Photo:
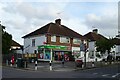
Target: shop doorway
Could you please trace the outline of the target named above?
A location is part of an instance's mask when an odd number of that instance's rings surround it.
[[[53,56],[55,61],[60,61],[64,60],[65,61],[69,61],[73,60],[72,52],[70,51],[54,51],[53,54],[54,52]]]

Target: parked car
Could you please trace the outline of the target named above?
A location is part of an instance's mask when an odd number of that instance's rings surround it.
[[[77,58],[76,60],[75,58],[75,63],[76,67],[82,67],[83,63],[83,58]]]

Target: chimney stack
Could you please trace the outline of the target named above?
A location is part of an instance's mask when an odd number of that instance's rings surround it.
[[[55,22],[57,25],[61,25],[61,19],[56,19]]]
[[[98,33],[98,29],[93,29],[93,33],[97,33],[96,34]]]

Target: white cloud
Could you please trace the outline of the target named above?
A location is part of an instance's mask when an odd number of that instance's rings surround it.
[[[62,20],[62,24],[66,26],[83,35],[92,30],[92,26],[93,26],[99,29],[100,33],[101,33],[108,36],[110,35],[114,36],[116,34],[117,20],[117,11],[115,6],[107,7],[102,7],[100,8],[102,9],[98,10],[102,12],[100,14],[92,13],[88,13],[84,19],[80,16],[77,16],[73,14],[67,12],[67,8],[65,11],[64,9],[70,3],[65,3],[61,2],[57,3],[53,2],[55,3],[45,2],[47,3],[37,2],[25,2],[22,0],[17,0],[16,2],[0,3],[0,19],[2,20],[3,24],[3,25],[7,26],[7,31],[13,35],[14,40],[18,41],[19,43],[23,44],[23,42],[21,38],[23,36],[43,26],[50,22],[54,22],[55,19],[60,17]],[[114,33],[115,34],[111,33],[114,28]],[[73,12],[74,12],[74,10],[70,10]],[[60,13],[59,15],[56,13]],[[86,7],[85,9],[87,9]],[[82,12],[82,9],[81,10]]]
[[[2,18],[1,17],[2,22],[6,27],[7,29],[6,30],[13,35],[13,38],[18,41],[18,36],[19,38],[19,39],[23,36],[43,26],[44,25],[45,25],[53,20],[54,20],[58,17],[57,13],[62,11],[61,10],[66,6],[66,3],[62,4],[63,3],[56,3],[54,6],[53,3],[36,3],[22,2],[22,0],[19,2],[10,2],[0,3],[1,5],[2,3],[2,7],[0,7],[0,9],[2,13],[0,15]],[[23,43],[23,42],[19,40],[22,45]]]
[[[9,24],[13,25],[12,28],[17,29],[21,29],[22,27],[26,27],[22,25],[25,24],[26,20],[25,17],[22,16],[18,14],[14,15],[11,16],[13,17],[6,21],[7,24]]]
[[[30,0],[3,0],[0,2],[23,2],[21,1],[28,2],[118,2],[120,0],[34,0],[36,1]]]
[[[89,29],[88,28],[85,24],[84,24],[82,20],[78,18],[73,17],[68,20],[64,20],[62,21],[64,25],[65,25],[71,29],[77,32],[82,35],[83,35],[91,30]]]
[[[117,35],[118,30],[117,32],[118,28],[118,23],[117,12],[118,11],[112,10],[116,12],[116,14],[114,14],[110,13],[110,15],[108,12],[108,16],[105,12],[105,15],[103,11],[103,13],[104,15],[99,16],[101,15],[92,14],[88,14],[87,18],[86,16],[85,24],[88,26],[90,26],[88,27],[92,29],[92,27],[98,28],[100,30],[100,34],[101,33],[106,36],[109,37],[107,36],[115,37],[115,35]],[[111,10],[110,12],[112,12]]]
[[[88,14],[86,18],[86,22],[88,25],[92,23],[93,26],[94,24],[95,23],[101,21],[101,17],[94,14]],[[95,22],[94,23],[94,21],[95,21]]]

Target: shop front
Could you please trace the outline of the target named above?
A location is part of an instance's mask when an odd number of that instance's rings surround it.
[[[65,61],[69,61],[69,55],[73,54],[72,53],[72,51],[68,49],[68,47],[67,46],[63,46],[51,45],[40,45],[42,46],[38,46],[38,60],[49,61],[49,60],[56,61],[62,61],[64,58]]]

